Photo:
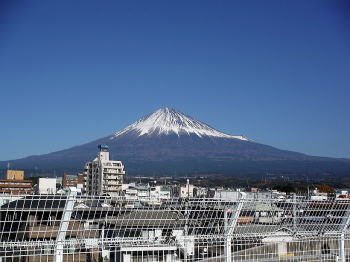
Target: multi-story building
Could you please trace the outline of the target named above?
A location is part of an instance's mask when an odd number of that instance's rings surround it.
[[[4,194],[2,193],[9,194],[19,194],[17,195],[26,194],[32,194],[33,190],[32,189],[32,181],[30,180],[17,180],[3,179],[5,180],[0,180],[0,194]]]
[[[70,175],[66,173],[64,173],[62,179],[62,187],[65,188],[72,187],[76,187],[80,184],[84,184],[84,174],[79,173],[76,175]]]
[[[195,187],[189,183],[189,181],[187,178],[187,184],[183,186],[180,187],[180,197],[183,198],[189,198],[194,197],[194,189]]]
[[[6,179],[4,179],[0,180],[0,194],[32,194],[33,190],[32,189],[32,181],[30,180],[25,180],[24,177],[24,171],[18,170],[7,170],[6,175]]]
[[[109,155],[109,150],[108,146],[104,145],[98,145],[99,152],[97,157],[92,161],[85,164],[84,172],[85,176],[84,193],[91,195],[109,195],[113,196],[119,195],[122,189],[123,179],[124,173],[125,175],[124,167],[121,161],[116,161],[110,160]]]
[[[123,194],[126,200],[128,200],[132,201],[132,200],[152,203],[165,201],[171,199],[171,191],[169,187],[165,186],[156,186],[152,187],[148,185],[147,186],[143,185],[137,185],[134,183],[130,184],[123,184],[122,186]]]

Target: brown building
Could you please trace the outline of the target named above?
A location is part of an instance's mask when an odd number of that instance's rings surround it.
[[[62,184],[63,188],[72,187],[77,187],[78,183],[79,184],[83,185],[84,183],[84,174],[77,173],[79,174],[75,175],[70,175],[66,173],[64,173],[62,179]]]
[[[32,181],[30,180],[25,180],[24,177],[24,171],[18,170],[7,170],[6,177],[6,179],[4,179],[0,180],[0,194],[13,194],[17,195],[24,194],[32,194],[33,190],[32,189]]]

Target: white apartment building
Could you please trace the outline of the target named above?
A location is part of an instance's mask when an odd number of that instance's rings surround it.
[[[183,198],[190,198],[194,197],[194,189],[195,187],[189,183],[189,181],[187,178],[187,184],[185,186],[181,186],[180,189],[180,197]]]
[[[123,187],[124,195],[126,200],[134,200],[148,202],[159,202],[169,200],[171,199],[171,192],[169,188],[165,186],[153,186],[155,187],[141,185],[137,185],[134,183],[130,183],[132,184],[123,184],[122,189]]]
[[[108,146],[104,145],[98,145],[99,152],[97,157],[92,161],[85,164],[84,172],[85,176],[84,187],[84,193],[91,195],[104,195],[117,196],[122,189],[123,179],[124,173],[125,175],[124,167],[121,161],[114,161],[109,159],[109,150]]]
[[[156,186],[152,188],[151,187],[150,194],[150,199],[154,201],[165,201],[171,199],[171,192],[169,188],[165,186]]]

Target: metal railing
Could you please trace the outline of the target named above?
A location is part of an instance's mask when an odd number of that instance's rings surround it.
[[[72,191],[65,195],[43,195],[1,196],[0,217],[0,261],[123,261],[127,262],[164,261],[337,261],[345,262],[350,259],[350,241],[349,234],[350,212],[350,199],[338,200],[334,199],[321,201],[302,200],[294,198],[281,200],[275,199],[245,199],[243,194],[239,200],[204,198],[175,198],[159,201],[129,201],[122,197],[96,196],[81,196]]]

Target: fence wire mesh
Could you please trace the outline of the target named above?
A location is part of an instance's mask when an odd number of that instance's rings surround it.
[[[121,197],[97,196],[78,196],[72,193],[65,195],[42,195],[2,196],[0,211],[0,261],[85,261],[143,262],[154,261],[269,261],[346,261],[350,259],[349,223],[350,215],[350,200],[332,200],[316,201],[294,198],[282,200],[272,199],[241,199],[233,201],[225,199],[203,198],[174,198],[155,203],[147,201],[128,201]]]

